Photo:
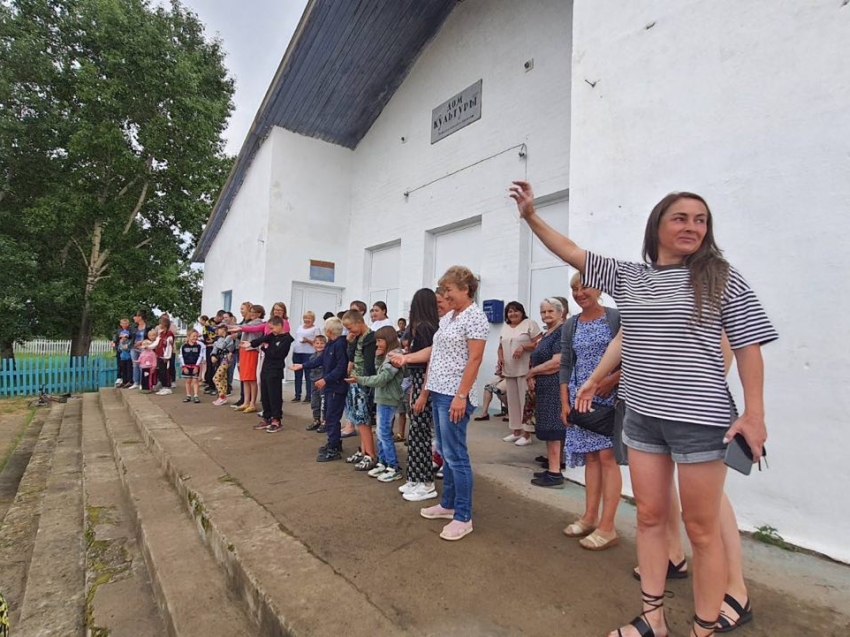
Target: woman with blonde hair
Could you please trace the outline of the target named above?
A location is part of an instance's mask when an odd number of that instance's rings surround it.
[[[575,406],[577,391],[598,366],[609,344],[620,330],[620,315],[616,309],[604,307],[601,303],[599,290],[583,285],[581,273],[575,273],[570,282],[574,300],[582,311],[565,322],[562,332],[562,352],[560,368],[561,406],[561,421],[567,426],[565,444],[566,465],[570,467],[585,466],[585,510],[581,518],[564,529],[564,534],[570,537],[579,537],[582,548],[597,551],[616,546],[619,542],[614,523],[622,489],[622,476],[614,454],[612,436],[570,424],[570,415]],[[617,396],[616,389],[622,373],[618,370],[605,376],[594,399],[594,407],[613,410]],[[600,501],[602,509],[600,518]]]
[[[449,519],[449,523],[443,527],[440,538],[450,541],[459,540],[472,532],[472,502],[473,478],[466,440],[467,425],[477,403],[475,384],[489,331],[489,324],[483,312],[473,301],[479,282],[467,267],[453,265],[438,281],[449,309],[440,320],[439,327],[434,336],[424,390],[419,400],[426,400],[429,395],[432,401],[437,449],[443,459],[443,491],[440,504],[421,509],[420,514],[427,519]]]
[[[315,323],[315,314],[308,310],[303,314],[302,323],[295,331],[293,349],[293,363],[298,364],[306,362],[316,351],[313,345],[315,338],[322,333],[320,328]],[[294,402],[301,402],[302,388],[302,382],[304,378],[304,372],[300,370],[295,373],[295,393]],[[304,402],[311,403],[312,395],[312,385],[307,377],[305,385],[305,395]]]

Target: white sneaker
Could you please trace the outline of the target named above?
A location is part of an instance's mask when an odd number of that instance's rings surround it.
[[[119,378],[114,382],[114,386],[117,387],[123,384],[123,383],[122,379]]]
[[[420,483],[408,481],[402,485],[398,488],[399,492],[403,494],[408,493],[415,489]]]
[[[155,393],[157,394],[156,395],[162,396],[166,395],[170,395],[173,393],[171,389],[167,388],[164,388]]]
[[[387,483],[394,481],[401,480],[403,476],[400,470],[392,467],[388,467],[383,473],[376,477],[379,482]]]
[[[437,498],[438,494],[434,485],[435,484],[418,483],[413,490],[403,494],[403,498],[407,501],[414,502],[418,502],[430,499]]]
[[[127,389],[140,389],[140,385],[136,383],[134,383]]]
[[[374,467],[366,473],[371,477],[377,477],[386,471],[387,467],[382,463],[378,463]]]
[[[534,441],[533,439],[530,435],[528,438],[522,437],[519,438],[515,443],[516,446],[526,446],[531,445]]]
[[[518,436],[512,433],[502,438],[503,441],[508,442],[514,442],[522,438],[520,437],[522,436]]]

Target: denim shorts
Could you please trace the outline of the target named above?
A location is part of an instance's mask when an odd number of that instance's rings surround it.
[[[630,448],[649,453],[670,455],[675,462],[685,464],[707,462],[725,458],[727,445],[722,442],[728,427],[705,425],[646,416],[636,412],[627,406],[623,423],[623,442]]]
[[[357,385],[351,385],[348,390],[345,404],[348,417],[354,425],[366,425],[370,424],[371,418],[369,411],[369,396],[365,388]]]

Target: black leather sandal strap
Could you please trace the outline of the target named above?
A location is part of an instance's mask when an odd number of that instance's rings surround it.
[[[650,625],[646,620],[643,615],[639,615],[629,623],[638,631],[640,637],[655,637],[654,631]]]
[[[715,629],[718,623],[719,618],[715,620],[711,621],[707,621],[702,619],[695,614],[693,617],[693,620],[695,624],[706,630],[712,631],[702,637],[709,637],[715,634]],[[695,637],[699,637],[696,632],[695,628],[692,627],[692,633]]]
[[[747,608],[749,605],[749,598],[743,607],[735,598],[728,594],[725,594],[724,598],[724,602],[733,610],[738,614],[739,618],[743,616],[748,612]]]

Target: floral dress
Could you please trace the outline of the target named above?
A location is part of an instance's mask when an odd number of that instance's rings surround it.
[[[613,337],[606,316],[590,321],[577,320],[573,343],[573,349],[576,355],[576,364],[569,383],[570,408],[574,408],[576,392],[584,384],[598,365]],[[573,425],[566,429],[565,458],[568,467],[585,466],[585,454],[611,448],[613,444],[611,437],[601,435]],[[616,400],[616,393],[604,398],[594,396],[593,403],[597,405],[613,406]]]
[[[559,375],[557,370],[551,374],[534,376],[536,400],[535,406],[536,426],[536,434],[539,440],[564,440],[565,427],[561,421]],[[561,353],[561,326],[548,331],[531,354],[531,366],[537,366],[549,361],[556,355]]]

